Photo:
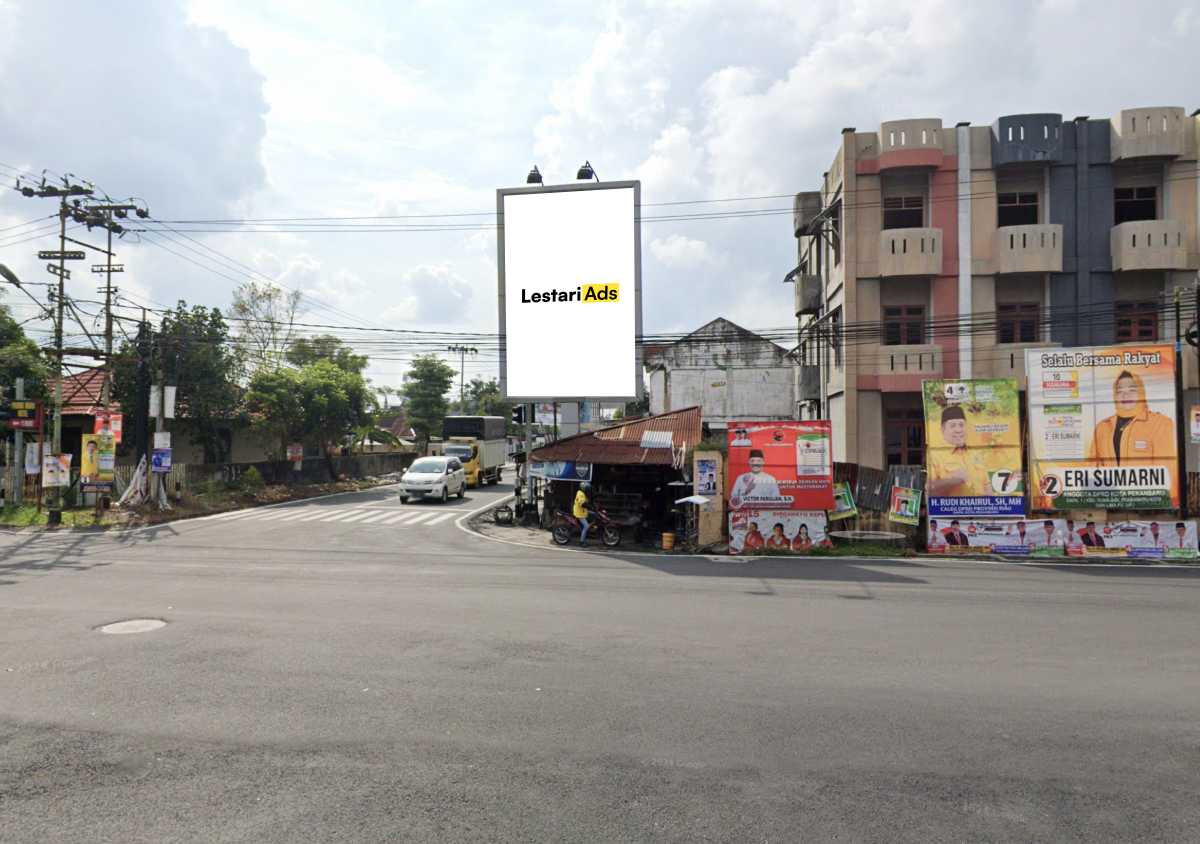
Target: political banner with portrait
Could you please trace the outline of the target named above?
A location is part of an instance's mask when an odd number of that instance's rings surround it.
[[[730,423],[728,433],[728,497],[730,509],[813,510],[829,510],[834,508],[831,437],[831,423],[826,420],[802,421],[738,421]]]
[[[929,518],[926,548],[931,553],[947,553],[982,552],[1018,556],[1039,556],[1061,557],[1065,555],[1066,533],[1063,522],[1050,519],[955,518]]]
[[[743,510],[729,513],[729,554],[734,555],[775,554],[806,554],[817,548],[826,548],[832,546],[827,534],[827,519],[824,511],[784,510]]]
[[[893,486],[890,493],[888,519],[895,522],[912,526],[918,525],[920,520],[922,490],[916,488]]]
[[[115,480],[115,439],[110,436],[103,436],[92,434],[84,434],[81,438],[80,479],[84,491],[109,491]]]
[[[928,552],[950,554],[973,552],[995,553],[1010,556],[1051,557],[1076,556],[1167,559],[1199,559],[1196,522],[1167,519],[1161,522],[1147,520],[1103,522],[1081,519],[930,519],[926,545]]]
[[[1179,505],[1179,466],[1176,434],[1175,351],[1171,345],[1124,346],[1026,350],[1028,389],[1032,510],[1114,509],[1119,510],[1177,509]]]
[[[1024,488],[1021,464],[1019,393],[1016,379],[928,380],[923,382],[923,398],[926,435],[926,492],[929,516],[1015,516],[1024,514]]]

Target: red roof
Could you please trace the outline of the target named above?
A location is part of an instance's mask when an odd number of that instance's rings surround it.
[[[96,411],[104,408],[101,404],[101,393],[105,374],[103,368],[91,368],[73,375],[66,376],[63,380],[63,407],[62,411],[64,415],[94,415]],[[52,401],[55,393],[56,379],[50,379],[48,383],[48,391]],[[121,410],[113,400],[108,409],[115,411]]]
[[[542,448],[533,450],[534,461],[569,461],[613,465],[674,465],[680,448],[695,448],[701,440],[702,430],[701,407],[696,406],[624,422],[610,427],[565,438]],[[671,434],[672,448],[648,448],[642,446],[643,436],[647,434]]]

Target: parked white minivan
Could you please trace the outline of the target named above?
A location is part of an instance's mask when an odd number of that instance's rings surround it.
[[[465,496],[466,480],[464,469],[457,458],[444,456],[419,457],[401,477],[399,497],[402,503],[407,503],[410,498],[423,500],[426,496],[437,498],[444,503],[452,495],[456,495],[461,499]]]

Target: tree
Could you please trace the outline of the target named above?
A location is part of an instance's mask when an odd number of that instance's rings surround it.
[[[165,373],[165,384],[176,386],[176,416],[184,423],[191,442],[204,450],[205,462],[224,462],[228,460],[228,442],[225,431],[240,413],[242,367],[240,359],[232,344],[229,328],[219,310],[195,306],[190,307],[181,300],[174,309],[164,314],[159,327],[152,335],[150,368],[153,382],[158,383],[160,370]],[[113,399],[131,416],[137,412],[136,383],[137,353],[133,345],[126,342],[114,357]]]
[[[287,361],[298,368],[320,360],[329,360],[346,372],[362,373],[369,363],[367,355],[358,355],[346,344],[338,338],[330,335],[322,335],[312,338],[299,338],[293,341],[286,354]]]
[[[302,294],[298,291],[286,291],[273,283],[250,280],[241,284],[234,292],[231,316],[238,324],[237,337],[242,353],[254,371],[265,367],[279,367],[293,342],[296,316],[301,308]]]
[[[28,338],[19,324],[13,319],[7,306],[0,305],[0,386],[10,388],[18,377],[26,379],[25,394],[28,399],[44,399],[46,395],[47,381],[50,375],[49,363],[35,342]]]
[[[446,395],[452,384],[456,374],[455,370],[435,355],[415,356],[411,368],[406,375],[406,382],[402,389],[406,402],[408,423],[416,432],[421,443],[427,443],[432,433],[440,430],[441,424],[449,409]]]
[[[503,400],[497,379],[493,378],[486,381],[479,377],[475,377],[468,383],[466,392],[467,402],[463,412],[468,414],[487,415],[509,417],[512,405]]]
[[[400,391],[395,388],[385,385],[375,388],[375,392],[383,398],[383,410],[386,411],[390,409],[388,399],[392,396],[400,396]]]

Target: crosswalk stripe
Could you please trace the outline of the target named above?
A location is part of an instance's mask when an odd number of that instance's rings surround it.
[[[257,521],[270,521],[279,519],[292,514],[290,510],[284,509],[279,511],[271,512],[264,514],[260,513]]]
[[[329,515],[329,511],[321,508],[313,508],[310,510],[306,511],[305,517],[299,520],[305,522],[322,520]]]
[[[228,521],[232,521],[250,516],[254,516],[258,515],[262,512],[256,508],[247,509],[232,511],[220,514],[213,518],[219,518]]]
[[[380,522],[381,525],[392,525],[402,523],[412,518],[417,514],[411,511],[403,511]]]
[[[290,514],[280,521],[292,521],[302,519],[311,515],[313,511],[309,508],[303,508],[298,511]]]
[[[429,526],[438,524],[452,518],[457,514],[453,512],[440,514],[435,517],[425,522],[425,526]]]
[[[340,520],[340,523],[346,523],[355,522],[365,518],[371,515],[371,511],[362,511]]]
[[[377,514],[371,515],[361,520],[360,524],[365,524],[378,521],[390,515],[391,511],[384,511]]]
[[[425,522],[429,519],[435,517],[440,514],[434,513],[422,513],[411,521],[406,523],[406,527]]]
[[[340,521],[345,519],[349,516],[357,514],[365,514],[366,511],[356,510],[339,510],[319,520],[323,522],[336,521]]]

